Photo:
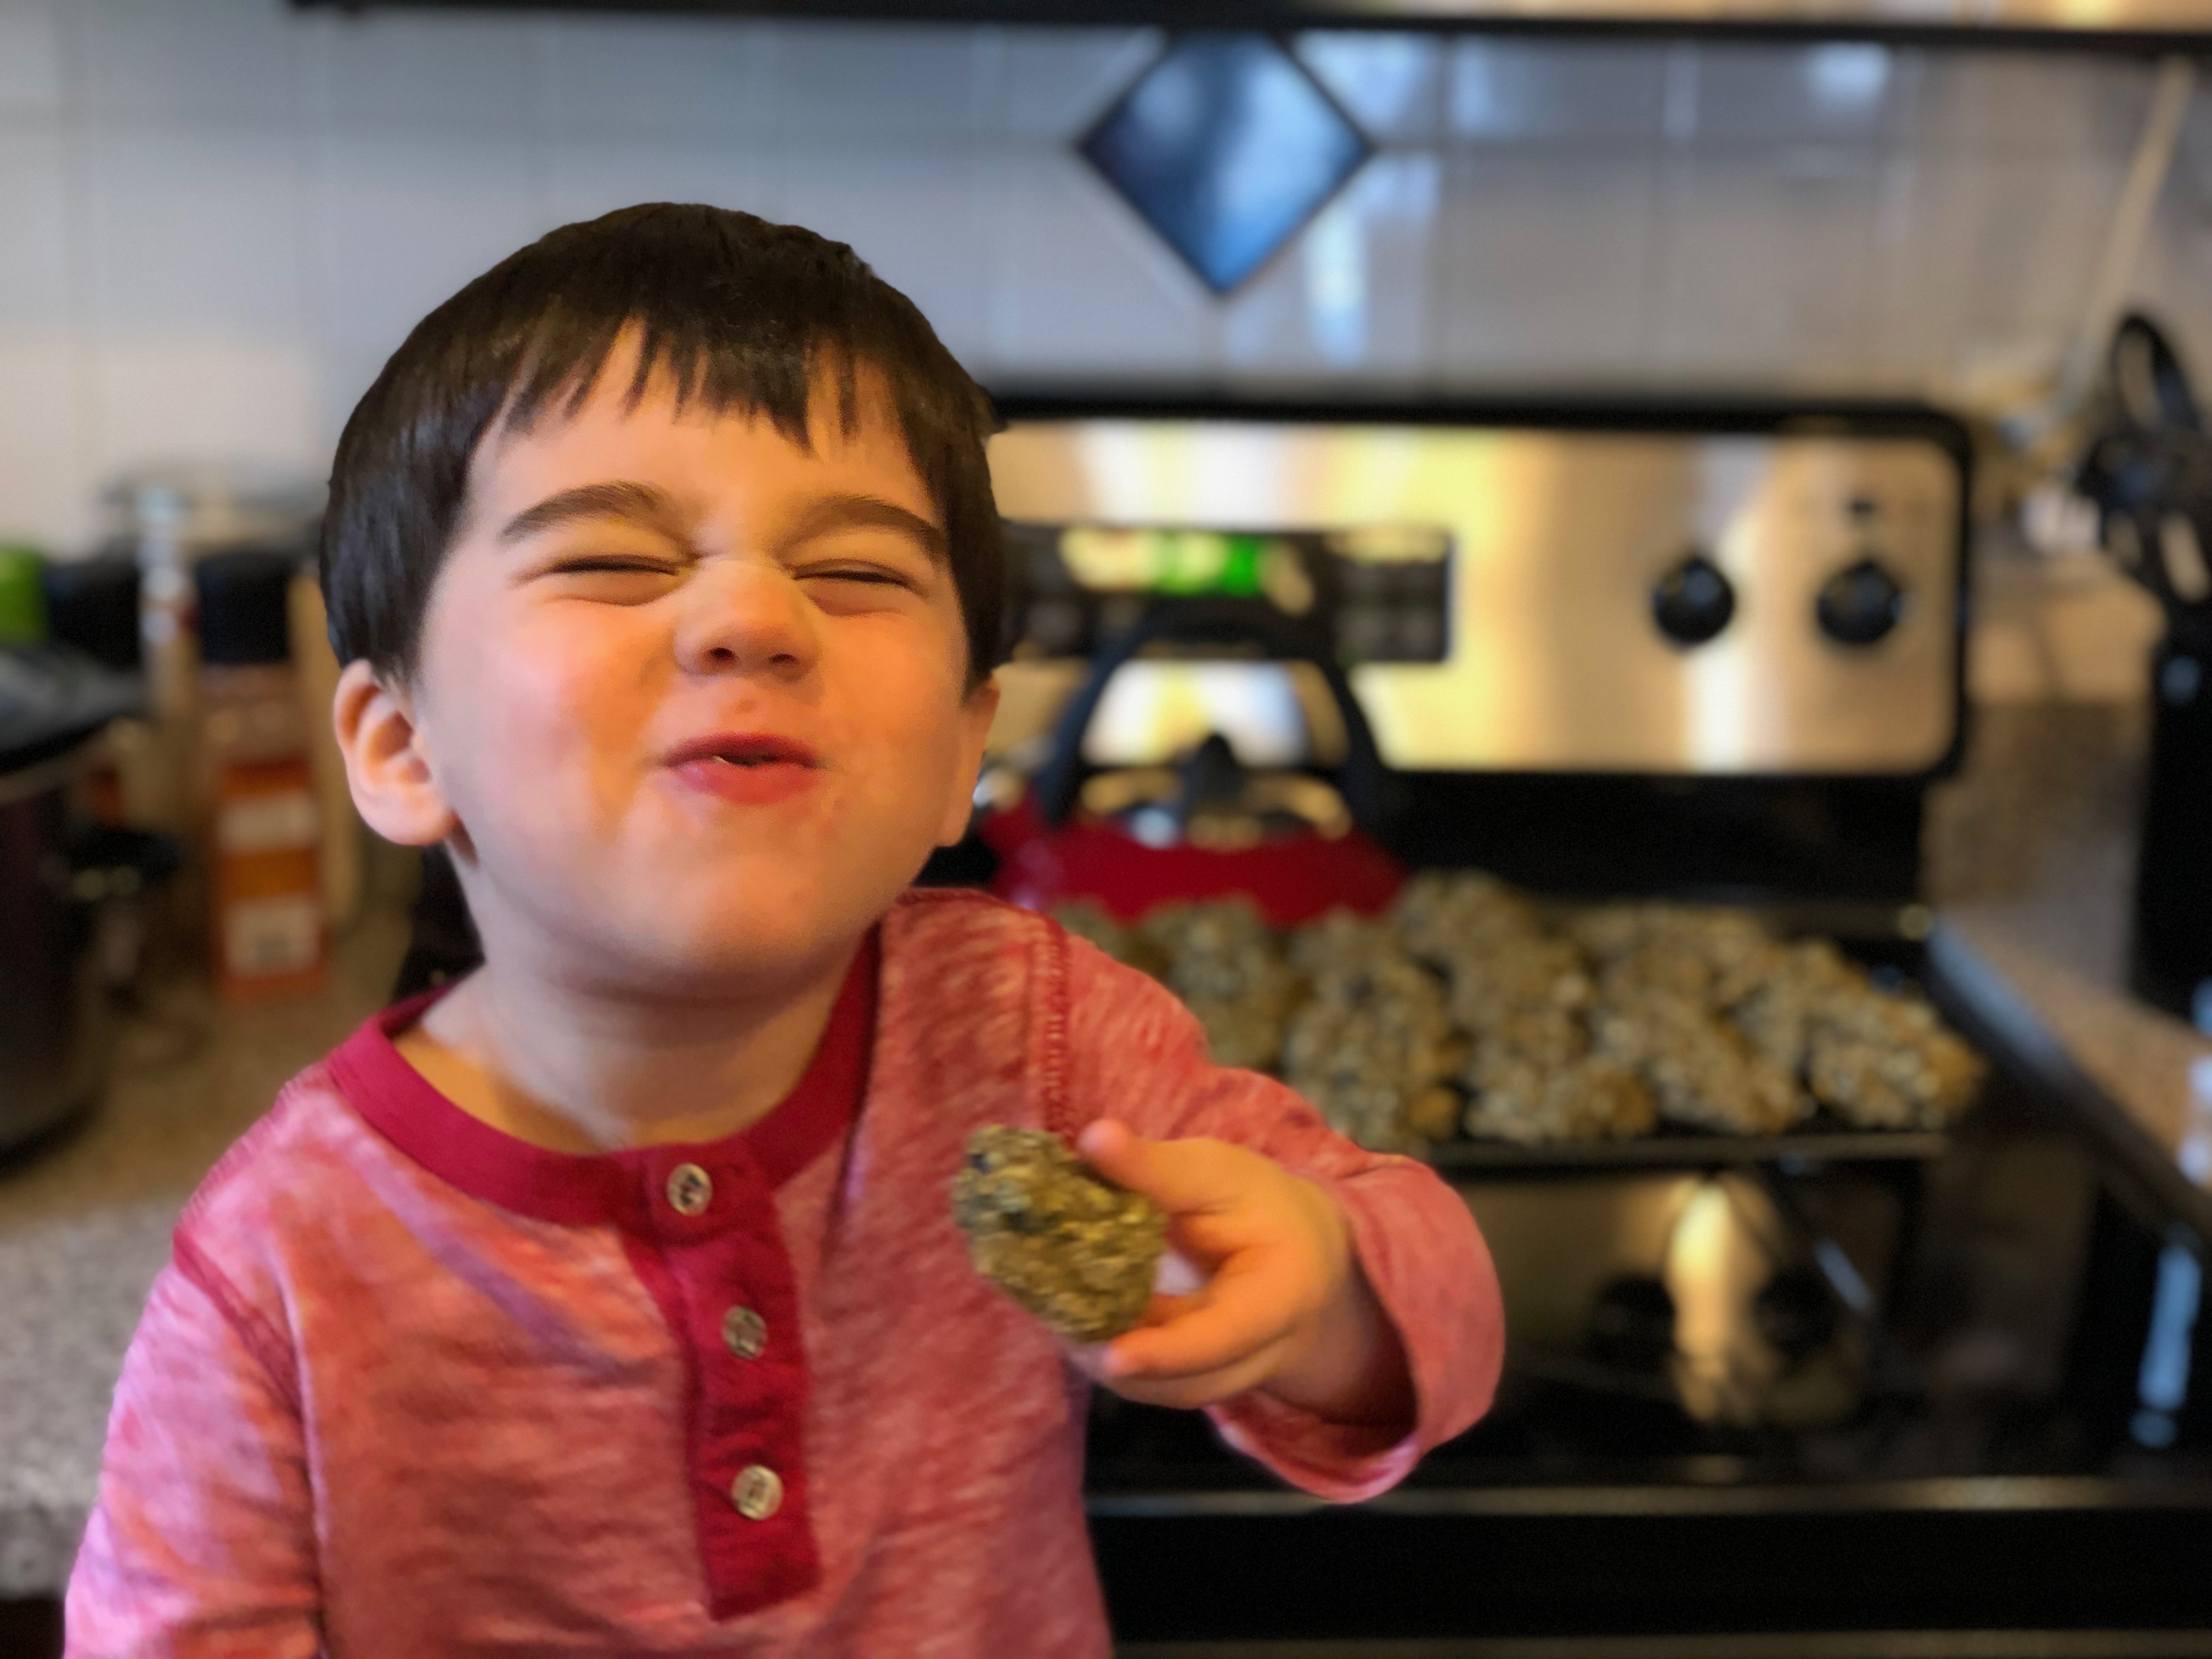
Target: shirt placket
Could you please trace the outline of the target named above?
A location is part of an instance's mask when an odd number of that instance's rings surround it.
[[[799,1593],[817,1581],[819,1570],[807,1503],[803,1429],[807,1379],[795,1278],[779,1226],[773,1188],[742,1142],[649,1154],[638,1162],[644,1224],[630,1244],[633,1259],[684,1352],[687,1377],[686,1459],[710,1609],[718,1619],[756,1611]]]

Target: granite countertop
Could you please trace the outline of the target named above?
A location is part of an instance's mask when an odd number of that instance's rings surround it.
[[[282,1081],[330,1048],[384,998],[404,945],[404,924],[396,906],[374,908],[341,943],[329,988],[310,1000],[221,1011],[203,988],[185,987],[124,1030],[114,1078],[100,1109],[74,1136],[31,1158],[0,1163],[0,1599],[53,1594],[64,1581],[93,1494],[113,1380],[179,1207],[214,1160],[266,1108]],[[2002,705],[1979,713],[1966,774],[1937,790],[1929,812],[1927,885],[1953,942],[2000,975],[2086,1074],[2198,1185],[2212,1185],[2212,1040],[2131,999],[2122,988],[2144,721],[2140,709],[2103,703]]]
[[[312,999],[238,1009],[221,1008],[203,983],[179,985],[119,1032],[113,1076],[99,1109],[63,1141],[0,1162],[0,1600],[54,1594],[64,1580],[93,1497],[113,1382],[151,1281],[167,1259],[170,1232],[181,1206],[214,1161],[266,1109],[284,1080],[330,1049],[386,997],[405,945],[404,917],[390,904],[371,911],[339,944],[328,987]]]
[[[2127,1121],[2195,1188],[2212,1190],[2212,1042],[2187,1023],[2141,1002],[2125,989],[2138,806],[2148,735],[2148,712],[2138,705],[2103,703],[2002,705],[1978,713],[1967,771],[1932,797],[1925,830],[1926,889],[1954,939],[1994,973],[2088,1079],[2125,1113]]]

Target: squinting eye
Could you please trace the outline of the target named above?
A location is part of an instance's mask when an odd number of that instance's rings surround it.
[[[674,574],[669,566],[648,561],[611,556],[596,556],[562,562],[550,568],[550,574],[631,573],[660,575]]]
[[[798,573],[799,579],[805,581],[830,581],[890,586],[911,587],[915,585],[907,578],[895,572],[879,568],[837,567],[823,568],[804,569]]]
[[[591,604],[633,605],[650,603],[672,592],[683,582],[683,569],[667,562],[632,555],[575,556],[545,567],[540,579],[550,584],[544,591],[554,599]]]

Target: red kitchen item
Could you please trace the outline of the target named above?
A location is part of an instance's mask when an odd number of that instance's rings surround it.
[[[1340,668],[1307,629],[1267,606],[1230,601],[1160,604],[1100,655],[1055,727],[1050,756],[1018,801],[984,816],[977,831],[1001,861],[992,889],[1012,901],[1038,910],[1085,899],[1126,922],[1165,903],[1246,896],[1277,927],[1294,927],[1340,907],[1370,915],[1390,903],[1406,873],[1375,836],[1387,780],[1366,720]],[[1085,737],[1110,678],[1144,647],[1159,641],[1261,646],[1272,659],[1309,662],[1321,673],[1340,709],[1347,750],[1340,767],[1303,769],[1333,786],[1350,814],[1352,827],[1333,835],[1310,823],[1255,835],[1249,844],[1208,847],[1187,837],[1200,816],[1249,798],[1254,782],[1217,736],[1182,767],[1182,788],[1173,809],[1152,800],[1136,813],[1095,813],[1080,805],[1085,784],[1098,771],[1081,757]]]
[[[1133,921],[1162,904],[1247,895],[1273,926],[1294,927],[1340,907],[1370,915],[1387,908],[1404,880],[1404,871],[1379,844],[1356,830],[1332,839],[1313,833],[1243,849],[1212,849],[1183,844],[1147,848],[1115,823],[1078,821],[1057,832],[1045,831],[1032,800],[1026,798],[982,826],[983,839],[1005,860],[992,886],[1001,896],[1040,911],[1069,899],[1087,898],[1119,921]]]

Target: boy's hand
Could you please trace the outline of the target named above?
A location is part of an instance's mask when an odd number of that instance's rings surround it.
[[[1357,1263],[1347,1223],[1331,1194],[1255,1152],[1214,1139],[1142,1141],[1120,1123],[1102,1120],[1085,1127],[1077,1144],[1086,1161],[1109,1181],[1152,1199],[1168,1213],[1170,1244],[1207,1277],[1193,1294],[1156,1293],[1143,1325],[1106,1345],[1079,1350],[1076,1361],[1093,1379],[1133,1401],[1181,1408],[1211,1405],[1256,1388],[1340,1424],[1411,1425],[1414,1406],[1403,1349]]]

